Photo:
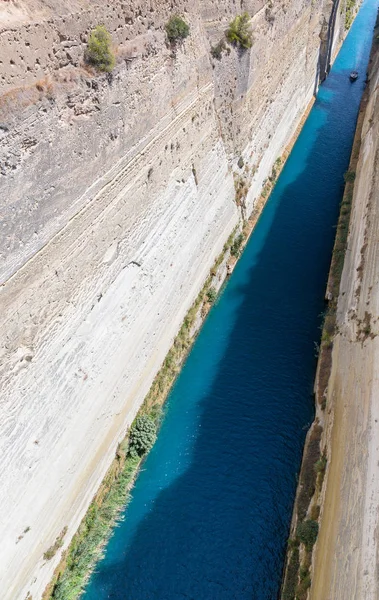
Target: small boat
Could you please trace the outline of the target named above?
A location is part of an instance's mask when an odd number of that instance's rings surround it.
[[[358,73],[357,71],[353,71],[351,72],[349,77],[352,82],[356,81],[358,77]]]

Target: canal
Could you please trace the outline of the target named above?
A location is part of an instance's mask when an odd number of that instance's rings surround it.
[[[281,175],[238,264],[207,320],[170,395],[157,442],[144,464],[133,491],[132,499],[112,537],[84,595],[86,600],[276,600],[279,590],[285,550],[305,435],[314,413],[312,390],[316,367],[315,342],[319,341],[325,289],[339,208],[367,66],[378,0],[365,0],[327,80],[320,88],[317,99]],[[355,68],[361,73],[358,82],[351,84],[348,75]]]

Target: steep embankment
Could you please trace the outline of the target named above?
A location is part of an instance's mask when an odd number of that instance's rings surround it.
[[[39,598],[60,557],[60,549],[50,561],[42,555],[64,531],[63,548],[67,546],[110,463],[118,442],[141,404],[186,314],[224,243],[243,214],[250,213],[273,164],[292,135],[326,66],[325,52],[338,43],[341,27],[329,26],[332,6],[323,2],[285,1],[279,6],[247,1],[242,8],[253,16],[253,50],[243,53],[229,47],[219,60],[211,58],[210,47],[217,44],[236,11],[232,2],[178,2],[175,10],[185,15],[192,32],[186,43],[174,52],[166,43],[164,27],[170,14],[170,3],[56,1],[0,2],[0,101],[1,284],[1,436],[2,468],[0,492],[1,527],[0,584],[3,599]],[[110,76],[96,76],[82,64],[88,33],[97,23],[104,23],[112,34],[117,53],[117,66]],[[237,208],[234,178],[248,193]],[[320,59],[320,21],[324,25]]]
[[[379,480],[378,475],[379,453],[379,305],[379,251],[377,235],[379,228],[378,200],[379,196],[379,52],[377,27],[374,34],[374,43],[369,75],[369,85],[364,102],[365,111],[361,135],[361,146],[356,170],[349,235],[337,306],[337,332],[333,341],[332,369],[327,392],[327,430],[328,464],[325,495],[321,516],[321,527],[317,543],[311,597],[315,600],[324,599],[343,600],[350,598],[373,600],[379,597],[378,562],[379,541],[378,530]]]

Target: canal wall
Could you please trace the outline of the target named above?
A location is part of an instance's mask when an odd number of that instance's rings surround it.
[[[379,596],[376,561],[378,551],[377,510],[379,491],[375,469],[379,461],[377,428],[378,410],[376,343],[378,314],[376,291],[378,283],[377,270],[375,198],[378,191],[378,157],[377,130],[379,66],[378,19],[374,31],[366,88],[362,97],[348,171],[345,175],[345,185],[326,293],[327,307],[325,313],[315,383],[315,420],[307,435],[294,510],[282,590],[282,600],[294,598],[316,600],[320,598],[373,600]],[[306,540],[298,525],[303,521],[318,523],[313,535]]]
[[[327,65],[325,54],[343,38],[343,20],[329,27],[333,3],[286,0],[280,4],[245,1],[238,10],[247,10],[252,17],[253,47],[245,53],[227,45],[219,58],[211,55],[237,11],[232,2],[177,2],[174,11],[183,14],[190,27],[190,37],[174,50],[167,42],[164,29],[171,12],[170,3],[67,0],[63,2],[35,0],[0,3],[0,97],[1,289],[1,437],[2,467],[0,491],[1,526],[0,587],[4,599],[40,597],[110,465],[118,444],[143,401],[191,305],[202,288],[214,261],[237,224],[262,206],[261,192],[274,164],[292,137]],[[95,75],[83,61],[89,31],[103,22],[112,35],[117,63],[111,75]],[[46,558],[46,550],[56,547],[52,557]]]
[[[379,187],[378,173],[379,165],[378,121],[379,101],[378,91],[379,77],[379,24],[377,20],[368,74],[368,85],[362,100],[355,141],[348,173],[348,183],[343,202],[352,204],[350,224],[338,298],[335,293],[336,275],[342,269],[332,269],[328,284],[328,296],[331,302],[336,302],[335,329],[331,359],[330,377],[325,392],[325,432],[323,441],[327,457],[326,482],[321,499],[321,523],[313,564],[314,575],[310,593],[310,599],[329,598],[340,600],[347,597],[371,600],[379,596],[377,561],[379,543],[378,532],[378,515],[379,491],[377,469],[379,463],[378,410],[378,360],[379,352],[378,266],[377,233],[378,229],[377,202]]]

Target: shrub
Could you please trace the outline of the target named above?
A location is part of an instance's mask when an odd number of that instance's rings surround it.
[[[216,288],[212,287],[208,290],[207,294],[207,298],[209,303],[213,303],[216,300],[217,296]]]
[[[244,239],[242,234],[239,234],[235,239],[232,244],[231,247],[231,252],[232,256],[238,257],[239,256],[241,247],[243,240]]]
[[[252,34],[250,24],[250,19],[249,15],[246,11],[245,13],[236,16],[230,24],[228,29],[226,33],[226,38],[231,44],[236,45],[243,49],[249,49],[252,45]]]
[[[296,534],[300,542],[304,544],[307,550],[311,550],[316,541],[319,529],[319,526],[317,522],[312,520],[306,520],[298,525],[297,529]]]
[[[315,469],[317,473],[325,473],[326,466],[327,462],[327,458],[325,454],[323,454],[315,464]]]
[[[354,171],[346,171],[344,175],[344,181],[347,182],[354,182],[356,175]]]
[[[129,440],[129,454],[132,456],[142,456],[150,450],[156,439],[156,426],[153,420],[147,415],[142,415],[137,418],[131,428]]]
[[[212,57],[218,60],[221,60],[223,50],[225,49],[225,42],[222,38],[221,42],[220,40],[217,45],[211,47],[211,53]]]
[[[115,65],[115,57],[111,48],[111,36],[104,26],[98,24],[90,35],[86,55],[86,60],[100,71],[111,72]]]
[[[185,39],[189,34],[190,30],[188,24],[178,15],[173,15],[168,22],[165,27],[166,32],[170,43],[176,43]]]

